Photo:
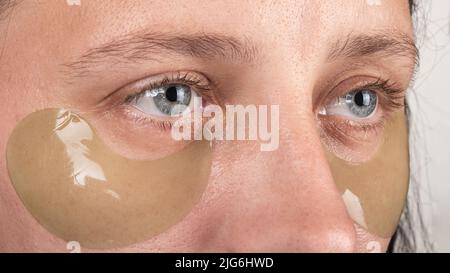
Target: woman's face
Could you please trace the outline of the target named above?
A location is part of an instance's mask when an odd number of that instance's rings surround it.
[[[42,219],[52,208],[43,206],[37,212],[27,205],[39,189],[30,187],[25,198],[18,175],[29,185],[45,181],[45,174],[28,173],[32,164],[21,159],[7,161],[7,150],[15,153],[10,143],[18,143],[12,133],[22,119],[38,110],[54,108],[70,109],[87,120],[97,130],[99,139],[115,152],[127,158],[156,160],[173,155],[176,175],[195,182],[200,159],[178,154],[193,143],[173,140],[170,129],[173,119],[158,96],[142,94],[143,86],[150,90],[162,90],[167,100],[169,87],[177,91],[178,97],[201,96],[205,104],[234,105],[279,106],[278,128],[279,142],[269,151],[261,151],[261,140],[215,140],[203,155],[208,158],[204,187],[179,192],[197,192],[199,197],[185,199],[191,206],[183,212],[166,211],[158,220],[162,228],[148,237],[108,249],[122,251],[385,251],[400,214],[407,189],[408,170],[407,141],[403,100],[414,70],[416,56],[408,1],[387,0],[383,1],[205,1],[86,1],[20,1],[8,8],[1,22],[0,89],[4,99],[0,101],[0,251],[66,251],[66,242],[71,238],[61,238],[55,219]],[[118,186],[118,191],[133,191],[135,177],[161,177],[161,170],[153,168],[123,167],[121,174],[128,182]],[[142,219],[150,213],[139,202],[120,211],[124,216],[140,210]],[[59,187],[48,187],[45,191],[48,197],[60,196],[65,209],[64,195]],[[46,157],[47,148],[37,153],[22,145],[23,154]],[[92,217],[81,217],[80,226],[91,226]],[[102,222],[103,210],[98,210],[97,220]],[[101,155],[106,164],[114,157]],[[105,224],[103,232],[115,229]],[[66,225],[62,233],[71,233]],[[100,199],[91,201],[97,206]],[[134,236],[125,232],[121,236]]]

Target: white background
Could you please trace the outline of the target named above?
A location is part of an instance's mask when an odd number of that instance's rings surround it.
[[[426,227],[428,228],[431,241],[434,245],[434,251],[445,252],[450,252],[450,0],[420,0],[421,4],[419,15],[419,25],[417,25],[417,37],[421,58],[421,62],[416,79],[408,98],[412,114],[410,128],[411,172],[417,179],[420,189],[421,198],[417,200],[422,205]]]

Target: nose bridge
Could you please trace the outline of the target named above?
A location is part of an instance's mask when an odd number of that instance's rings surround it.
[[[280,193],[280,204],[293,206],[296,209],[290,212],[295,216],[300,216],[305,220],[311,220],[310,224],[320,219],[317,224],[321,222],[327,223],[333,222],[337,225],[354,226],[350,221],[340,221],[349,219],[343,202],[340,194],[333,180],[329,165],[324,154],[314,117],[305,111],[298,119],[293,115],[285,114],[286,118],[280,117],[280,142],[279,149],[270,155],[272,159],[270,163],[268,178],[265,182],[271,184],[270,189],[273,194]]]
[[[312,94],[315,63],[311,60],[301,63],[302,58],[293,58],[295,51],[291,45],[286,43],[279,46],[284,50],[278,50],[267,57],[267,62],[253,72],[239,91],[239,103],[246,102],[267,105],[279,104],[279,147],[272,151],[262,152],[258,141],[224,142],[217,147],[216,155],[228,159],[226,165],[216,166],[216,171],[221,173],[218,182],[227,185],[228,192],[221,198],[226,201],[226,212],[217,236],[227,239],[228,251],[353,251],[356,238],[353,222],[349,217],[340,194],[333,180],[329,166],[324,154],[312,109]],[[259,92],[254,92],[255,83]]]
[[[354,246],[355,234],[353,223],[348,216],[344,204],[332,178],[328,164],[322,150],[319,137],[316,131],[313,117],[306,114],[299,116],[285,113],[280,106],[280,144],[277,150],[269,152],[260,152],[259,146],[248,142],[223,144],[221,150],[234,153],[231,165],[227,169],[227,179],[230,187],[234,188],[232,200],[228,205],[226,220],[222,230],[228,238],[230,250],[281,251],[352,251]]]
[[[271,183],[278,180],[277,185],[281,184],[284,187],[283,194],[288,196],[297,201],[299,210],[302,215],[316,219],[320,219],[325,222],[346,219],[348,218],[345,207],[337,187],[334,182],[328,162],[324,154],[321,142],[314,118],[310,113],[299,114],[301,118],[295,118],[295,116],[288,116],[284,119],[280,118],[280,128],[282,128],[282,132],[280,132],[280,149],[272,155],[273,159],[270,171],[272,175]]]

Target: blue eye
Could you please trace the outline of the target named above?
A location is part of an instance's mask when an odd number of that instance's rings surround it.
[[[172,85],[164,86],[160,87],[156,93],[153,97],[154,104],[161,113],[168,115],[174,115],[181,114],[184,110],[189,104],[191,99],[191,90],[189,86],[178,84]]]
[[[351,113],[352,113],[358,117],[363,118],[369,117],[375,111],[377,104],[377,94],[370,90],[359,90],[350,92],[345,95],[345,102],[347,106]]]
[[[349,92],[344,95],[339,97],[324,107],[320,113],[326,115],[339,115],[348,117],[358,119],[368,118],[376,112],[378,103],[378,98],[377,93],[371,90],[367,89],[362,89]]]
[[[188,85],[182,84],[169,84],[147,90],[146,90],[132,99],[131,103],[134,107],[143,112],[150,115],[165,116],[176,116],[180,115],[189,108],[192,103],[194,97],[198,96]]]

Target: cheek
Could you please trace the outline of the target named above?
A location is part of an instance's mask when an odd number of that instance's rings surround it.
[[[396,230],[405,201],[408,188],[409,174],[409,166],[407,125],[405,116],[403,112],[399,111],[387,122],[381,146],[373,158],[368,161],[358,165],[351,164],[334,156],[332,153],[328,152],[327,156],[333,176],[347,208],[349,214],[358,225],[373,234],[381,238],[390,238]]]

